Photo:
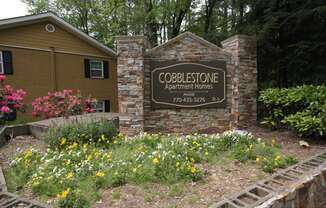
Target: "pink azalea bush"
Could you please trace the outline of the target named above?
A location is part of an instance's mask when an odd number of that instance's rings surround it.
[[[0,75],[0,106],[1,120],[4,121],[7,115],[17,110],[21,111],[25,111],[25,106],[23,102],[23,100],[27,93],[24,90],[20,89],[16,90],[10,85],[5,84],[6,76],[4,75]]]
[[[93,98],[89,96],[88,98],[84,98],[78,90],[75,94],[72,90],[65,89],[62,91],[50,92],[45,96],[37,98],[32,102],[33,111],[32,113],[34,116],[47,118],[60,117],[68,117],[74,115],[79,115],[85,113],[91,113],[95,112],[94,107],[97,101]]]

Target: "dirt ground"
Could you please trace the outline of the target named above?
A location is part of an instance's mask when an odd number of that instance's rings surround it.
[[[134,184],[127,184],[123,186],[105,190],[102,190],[102,198],[94,204],[93,208],[118,208],[122,207],[127,208],[147,208],[151,207],[158,208],[205,208],[223,198],[223,196],[231,194],[243,189],[245,187],[265,178],[269,175],[264,173],[255,164],[244,164],[234,161],[229,161],[225,160],[216,165],[206,165],[201,168],[208,174],[199,182],[171,185],[153,184],[151,183],[138,185]],[[313,139],[303,139],[311,145],[309,148],[300,147],[299,142],[302,138],[288,131],[273,131],[260,127],[255,126],[246,130],[252,132],[256,137],[268,140],[274,140],[282,146],[282,152],[285,154],[295,156],[297,159],[302,160],[326,150],[326,141]],[[18,148],[22,149],[26,149],[31,146],[45,150],[45,146],[42,141],[29,136],[17,137],[11,140],[8,145],[0,148],[0,163],[2,167],[6,168],[16,153]],[[26,193],[27,196],[31,197],[30,193]]]
[[[311,138],[301,138],[292,132],[284,130],[273,131],[262,127],[255,126],[248,129],[246,130],[252,133],[256,138],[260,138],[268,140],[276,139],[276,143],[281,145],[282,151],[285,154],[295,156],[297,159],[302,160],[306,159],[319,153],[326,150],[326,140],[317,139]],[[310,147],[308,148],[304,148],[299,145],[299,140],[303,140],[309,143]]]
[[[6,145],[0,148],[0,164],[2,168],[6,168],[9,164],[12,159],[16,157],[15,156],[18,152],[27,150],[28,148],[33,147],[37,149],[44,150],[46,149],[45,145],[41,140],[37,139],[32,136],[18,136],[8,141]]]

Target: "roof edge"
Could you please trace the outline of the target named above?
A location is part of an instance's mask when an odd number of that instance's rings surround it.
[[[94,47],[116,58],[117,54],[113,49],[112,49],[108,47],[94,38],[81,31],[52,12],[46,12],[48,13],[43,13],[39,14],[23,16],[11,18],[0,20],[0,29],[2,29],[19,26],[24,25],[33,24],[31,23],[39,22],[45,19],[48,19],[53,21],[57,24],[65,28],[72,33],[76,35],[83,40],[87,42]]]

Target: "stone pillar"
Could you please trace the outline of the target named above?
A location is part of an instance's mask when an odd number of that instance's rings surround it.
[[[117,52],[118,55],[117,60],[117,71],[118,93],[118,98],[119,112],[122,116],[120,118],[120,132],[129,135],[135,135],[144,130],[144,84],[145,80],[144,69],[144,55],[146,47],[147,42],[144,36],[120,36],[116,38]]]
[[[237,35],[222,41],[222,45],[224,50],[232,54],[232,58],[235,65],[235,73],[232,80],[233,91],[232,94],[233,94],[231,114],[232,114],[235,128],[244,128],[256,123],[257,119],[257,75],[257,47],[256,40],[254,37],[243,35]]]

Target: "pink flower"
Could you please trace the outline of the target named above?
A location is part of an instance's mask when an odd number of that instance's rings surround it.
[[[19,104],[15,104],[14,103],[13,108],[17,109],[21,108],[21,105]]]
[[[25,97],[27,94],[27,92],[21,89],[18,89],[17,92],[21,97]]]
[[[0,75],[0,81],[4,81],[6,78],[6,76],[4,75]]]
[[[14,97],[12,95],[8,95],[4,97],[6,98],[6,99],[10,101],[14,100]]]
[[[5,113],[9,113],[10,112],[10,108],[7,106],[2,106],[0,110],[1,112]]]

